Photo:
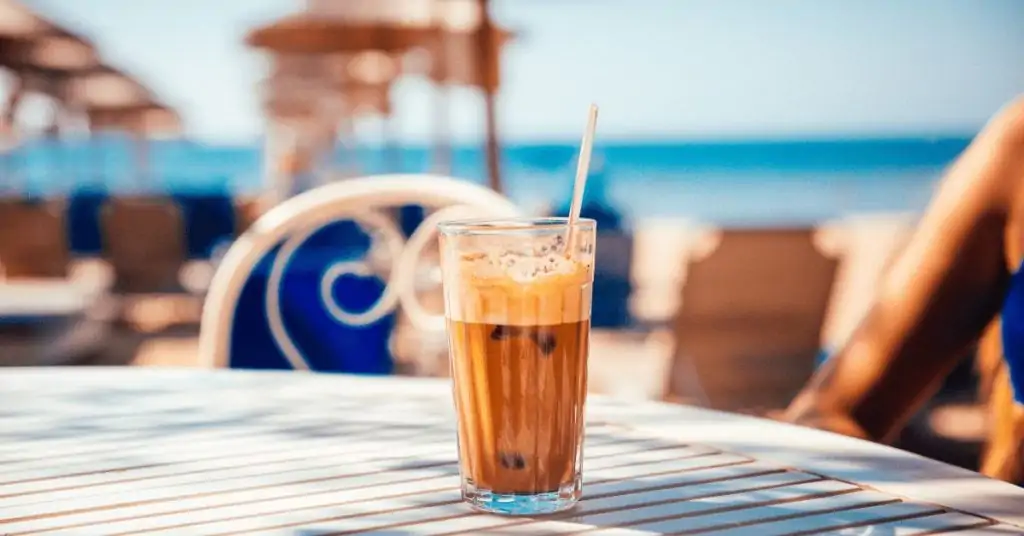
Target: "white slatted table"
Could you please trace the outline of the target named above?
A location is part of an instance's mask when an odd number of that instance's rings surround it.
[[[364,378],[296,373],[97,368],[0,370],[0,534],[112,535],[117,534],[294,534],[306,536],[362,532],[381,534],[565,534],[583,532],[612,535],[677,534],[779,535],[784,534],[1024,534],[1024,490],[881,446],[765,421],[670,405],[621,403],[595,397],[590,401],[583,502],[572,512],[541,519],[506,518],[473,513],[459,502],[453,411],[447,382],[394,378]]]

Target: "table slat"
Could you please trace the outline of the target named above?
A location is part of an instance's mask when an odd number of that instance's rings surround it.
[[[347,530],[377,530],[389,526],[430,521],[455,515],[475,515],[462,503],[415,509],[409,509],[408,498],[345,505],[341,508],[306,509],[262,514],[257,517],[209,523],[192,527],[210,534],[229,533],[233,531],[254,531],[272,533],[289,528],[294,529],[301,527],[311,531],[332,532]],[[654,489],[661,482],[649,481],[635,481],[631,489],[620,489],[613,494],[601,494],[616,482],[587,486],[583,500],[573,513],[602,511],[658,501],[679,500],[710,494],[735,492],[762,486],[782,485],[820,478],[802,473],[782,473],[761,464],[745,464],[733,466],[689,471],[685,473],[665,475],[672,477],[671,484],[676,487]],[[449,497],[450,502],[458,502],[461,496],[453,489]],[[176,529],[168,529],[165,534],[173,534]],[[187,517],[181,516],[178,521],[184,522]]]
[[[982,530],[991,528],[992,522],[984,519],[955,512],[949,512],[882,523],[872,524],[868,527],[853,527],[835,530],[836,535],[863,535],[867,530],[871,530],[876,534],[884,534],[894,536],[920,536],[945,532],[954,532],[958,536],[963,536],[967,534],[983,534]],[[762,533],[766,535],[775,534],[786,534],[782,531],[772,532],[775,528],[769,527],[768,531]],[[994,532],[986,532],[990,534],[997,534]],[[978,530],[964,530],[973,528]]]
[[[243,480],[198,483],[187,488],[150,488],[145,482],[135,483],[136,489],[129,492],[78,497],[67,500],[0,508],[0,527],[13,532],[28,526],[56,528],[109,522],[112,531],[133,523],[133,519],[142,518],[149,529],[173,526],[176,522],[159,519],[158,515],[185,513],[189,523],[204,519],[215,521],[220,512],[210,510],[218,506],[241,506],[252,515],[277,511],[284,507],[301,508],[312,503],[332,504],[451,489],[458,486],[457,467],[453,463],[444,467],[366,473],[385,466],[365,464],[347,470],[360,473],[354,476],[338,476],[346,470],[335,468],[322,468],[318,477],[301,480],[277,475]],[[683,447],[669,460],[661,451],[644,451],[604,458],[592,457],[584,460],[585,482],[607,482],[644,474],[653,475],[750,462],[746,458],[725,454],[676,458],[684,455]],[[50,517],[32,519],[41,515]]]
[[[928,514],[940,511],[938,507],[930,505],[905,503],[883,494],[867,491],[861,491],[852,493],[758,507],[731,511],[716,515],[691,518],[678,518],[636,525],[632,528],[655,532],[678,533],[689,533],[714,530],[718,533],[727,533],[763,536],[763,524],[771,521],[792,519],[789,532],[823,528],[814,521],[826,519],[825,527],[865,521],[884,521],[897,517]],[[813,519],[812,514],[823,514]]]
[[[423,463],[455,462],[455,453],[451,443],[453,431],[426,436],[404,432],[395,435],[387,430],[370,434],[365,429],[361,434],[343,441],[336,438],[284,438],[269,436],[258,436],[247,439],[250,445],[261,445],[253,450],[242,449],[246,444],[233,444],[234,451],[214,456],[200,450],[200,456],[192,456],[179,463],[162,463],[156,466],[120,467],[116,470],[99,470],[85,474],[75,473],[89,467],[80,463],[69,469],[72,475],[59,478],[57,482],[41,475],[52,476],[53,472],[15,472],[29,478],[25,481],[0,485],[0,507],[36,501],[41,494],[48,501],[85,494],[93,495],[106,492],[129,491],[136,488],[139,481],[145,480],[148,487],[162,487],[284,472],[291,472],[314,468],[327,468],[378,460],[414,458]],[[651,449],[651,442],[626,436],[613,443],[595,441],[596,445],[588,448],[589,457],[598,458]],[[706,448],[687,447],[690,455],[711,451]],[[683,457],[686,453],[671,450],[665,451],[671,457]],[[155,454],[146,450],[147,457]]]
[[[802,429],[688,408],[616,401],[597,397],[589,403],[584,463],[584,498],[573,511],[540,518],[513,518],[476,513],[460,500],[454,415],[449,385],[443,382],[283,373],[76,371],[0,371],[0,534],[152,535],[303,534],[560,534],[587,533],[632,536],[668,533],[772,536],[823,533],[912,535],[954,530],[975,535],[1024,534],[1024,530],[967,511],[990,500],[999,506],[988,515],[1016,520],[1013,490],[897,451],[827,435],[807,435],[819,441],[801,442]],[[961,486],[969,508],[939,505],[944,499],[914,500],[916,488],[926,497],[956,497]],[[796,453],[813,452],[809,467]],[[930,484],[947,490],[930,494]]]

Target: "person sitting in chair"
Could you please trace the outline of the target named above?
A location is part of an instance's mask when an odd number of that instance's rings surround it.
[[[824,364],[782,415],[784,420],[878,441],[890,441],[921,405],[938,390],[947,375],[997,316],[1001,317],[1004,360],[1016,399],[1010,420],[997,426],[1013,427],[1014,448],[1000,450],[1005,460],[985,460],[983,471],[995,477],[1019,483],[1024,482],[1024,405],[1024,283],[1024,273],[1021,269],[1024,252],[1024,96],[1006,106],[993,117],[944,176],[912,239],[883,281],[871,309],[849,341]]]

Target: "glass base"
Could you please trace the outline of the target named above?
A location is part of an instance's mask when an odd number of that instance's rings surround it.
[[[530,516],[550,514],[569,510],[577,504],[582,494],[582,488],[579,482],[566,484],[556,491],[532,494],[510,493],[499,493],[477,487],[471,482],[463,482],[463,498],[473,508],[486,513],[514,516]]]

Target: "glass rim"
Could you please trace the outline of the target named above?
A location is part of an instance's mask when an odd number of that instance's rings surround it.
[[[569,228],[569,217],[515,217],[491,218],[479,218],[457,219],[441,221],[437,225],[440,232],[446,235],[469,234],[496,234],[525,232],[548,231],[566,232]],[[596,221],[590,218],[578,218],[572,227],[578,230],[585,231],[596,229]]]

